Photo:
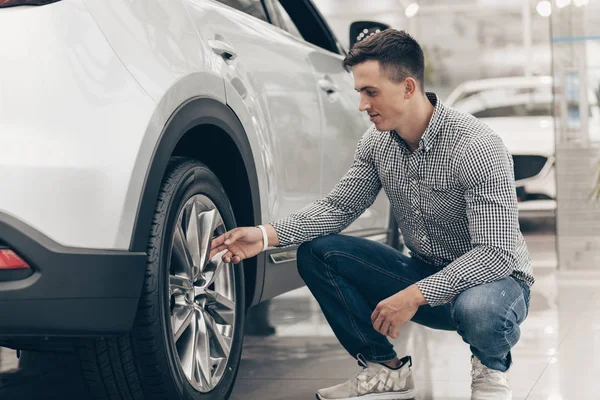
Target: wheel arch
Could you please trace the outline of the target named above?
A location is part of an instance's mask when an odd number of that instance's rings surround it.
[[[166,124],[155,147],[145,178],[142,192],[137,211],[130,246],[130,251],[145,251],[149,239],[152,218],[156,206],[161,184],[170,158],[174,156],[183,156],[196,159],[206,164],[222,183],[229,198],[239,227],[261,224],[261,209],[259,183],[254,157],[247,135],[237,116],[228,106],[217,100],[210,98],[194,98],[181,105],[173,114]],[[264,276],[264,256],[261,252],[257,257],[245,261],[246,302],[248,306],[257,302],[261,295]]]

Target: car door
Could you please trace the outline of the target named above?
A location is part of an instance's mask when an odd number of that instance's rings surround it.
[[[321,128],[323,132],[322,141],[323,151],[322,160],[321,187],[323,196],[329,193],[352,164],[357,143],[371,124],[366,114],[359,112],[359,94],[355,91],[352,75],[343,68],[342,63],[345,53],[312,2],[305,0],[267,0],[267,5],[271,4],[279,18],[279,24],[295,36],[301,36],[315,44],[315,51],[309,54],[311,63],[317,77],[317,84],[322,113]],[[343,232],[367,237],[385,240],[389,219],[389,203],[385,194],[382,190],[375,203],[368,209],[350,226]]]
[[[321,116],[316,81],[308,56],[314,50],[290,37],[279,29],[270,24],[262,2],[258,0],[184,0],[202,41],[223,58],[221,71],[226,82],[228,103],[238,115],[247,114],[257,137],[258,147],[253,154],[264,164],[269,188],[261,193],[266,193],[268,198],[263,200],[263,221],[278,219],[300,209],[320,197],[321,145]]]

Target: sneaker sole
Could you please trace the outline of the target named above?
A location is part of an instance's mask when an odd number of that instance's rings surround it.
[[[417,389],[413,389],[408,391],[402,392],[396,392],[378,393],[368,394],[356,397],[338,398],[334,400],[406,400],[413,399],[417,396]],[[319,400],[333,400],[322,397],[317,393],[315,397]]]

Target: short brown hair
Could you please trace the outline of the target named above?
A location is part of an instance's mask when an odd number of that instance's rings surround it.
[[[356,43],[349,52],[343,62],[344,68],[349,71],[353,66],[369,60],[377,60],[390,79],[395,83],[399,83],[408,77],[412,77],[419,82],[422,91],[424,91],[424,56],[421,48],[417,41],[404,31],[400,31],[393,29],[387,29]]]

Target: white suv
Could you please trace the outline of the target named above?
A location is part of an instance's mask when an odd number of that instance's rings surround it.
[[[236,266],[207,258],[211,238],[239,225],[254,225],[280,218],[327,194],[352,163],[356,143],[370,124],[360,113],[351,75],[342,68],[344,51],[310,0],[0,0],[0,67],[0,345],[21,349],[68,350],[76,348],[80,355],[83,374],[94,397],[101,399],[224,399],[231,393],[241,355],[244,314],[248,307],[303,285],[295,267],[295,248],[274,249]],[[389,205],[384,193],[345,233],[397,244],[397,229],[390,220]]]

